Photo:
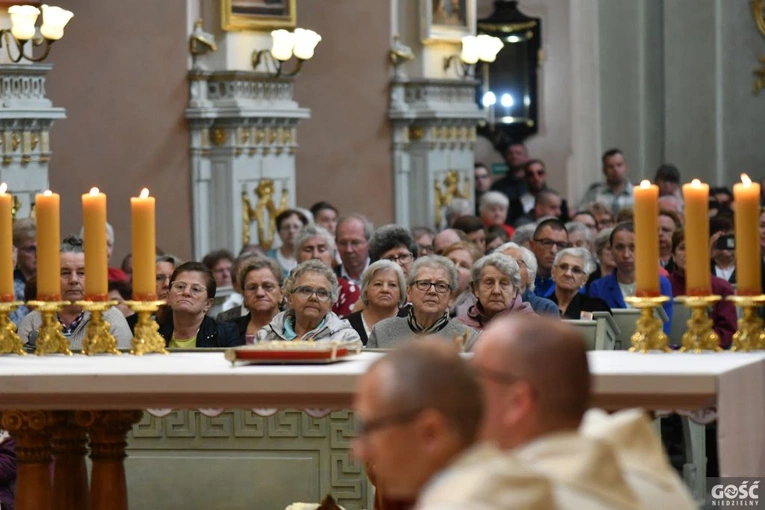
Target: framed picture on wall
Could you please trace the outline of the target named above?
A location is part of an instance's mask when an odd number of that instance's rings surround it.
[[[476,0],[420,0],[421,14],[420,18],[421,26],[421,38],[424,43],[442,41],[459,42],[462,37],[476,34]]]
[[[269,30],[281,28],[290,29],[296,27],[296,0],[221,0],[221,12],[222,28],[227,31],[238,30]]]

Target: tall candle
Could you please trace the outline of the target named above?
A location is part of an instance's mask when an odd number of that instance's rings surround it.
[[[144,188],[139,197],[131,197],[132,233],[133,283],[133,296],[135,300],[142,301],[156,300],[156,238],[155,215],[155,198],[149,196],[149,190]]]
[[[108,299],[108,263],[106,229],[106,195],[100,192],[98,188],[94,187],[86,194],[82,195],[84,235],[85,267],[85,296],[87,300],[96,301],[104,301]]]
[[[7,184],[3,182],[0,186],[0,301],[13,301],[15,296],[14,292],[13,275],[13,266],[12,207],[12,196],[6,192],[7,188]]]
[[[742,182],[734,185],[735,223],[735,244],[737,287],[737,294],[742,295],[758,295],[762,294],[761,273],[761,258],[759,225],[760,209],[760,185],[752,182],[746,174],[741,174]]]
[[[659,251],[658,238],[659,234],[658,217],[659,210],[658,205],[659,191],[657,185],[651,185],[649,181],[643,180],[639,187],[634,188],[634,211],[635,245],[636,296],[660,296],[659,275]]]
[[[702,183],[695,178],[690,184],[683,185],[685,228],[686,276],[686,293],[690,296],[706,296],[712,294],[711,285],[709,230],[709,185]]]
[[[44,301],[57,301],[61,299],[60,252],[60,196],[48,190],[41,194],[37,194],[35,206],[36,216],[37,251],[37,299]]]

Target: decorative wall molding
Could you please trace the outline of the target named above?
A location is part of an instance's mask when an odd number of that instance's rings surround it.
[[[389,117],[393,125],[392,144],[394,164],[396,222],[404,225],[437,227],[439,205],[446,205],[438,198],[436,188],[441,186],[449,171],[456,171],[458,181],[466,181],[473,190],[473,172],[476,126],[485,116],[478,107],[475,98],[477,81],[471,80],[394,79],[391,86]]]
[[[259,201],[255,191],[262,180],[272,179],[275,197],[281,197],[286,190],[289,206],[295,204],[295,155],[297,151],[297,122],[310,116],[309,109],[300,108],[293,98],[293,78],[274,78],[261,73],[241,71],[193,71],[189,72],[190,98],[186,114],[190,128],[194,239],[194,256],[199,259],[212,249],[227,248],[236,252],[241,249],[249,231],[251,244],[258,243],[255,224],[248,225],[244,197],[253,205]]]
[[[50,144],[50,131],[55,121],[66,118],[65,108],[52,107],[52,102],[46,96],[45,83],[47,74],[53,67],[49,64],[0,64],[0,180],[7,183],[10,191],[18,198],[19,207],[16,217],[28,217],[33,211],[34,196],[49,187],[48,166],[51,157]]]
[[[200,508],[200,491],[193,487],[180,492],[178,488],[184,481],[183,474],[174,474],[182,464],[185,473],[199,474],[191,479],[204,480],[204,497],[212,501],[225,502],[232,508],[283,508],[293,501],[318,501],[330,493],[347,510],[365,508],[369,489],[367,477],[361,465],[353,459],[350,452],[354,416],[348,411],[333,412],[322,418],[315,418],[301,411],[286,410],[265,417],[250,410],[227,410],[216,416],[206,416],[198,411],[176,410],[163,417],[157,417],[146,412],[128,438],[128,459],[126,465],[131,503],[139,508],[142,501],[169,508]],[[232,480],[241,478],[252,480],[251,484],[233,484]],[[272,486],[273,490],[256,492],[252,486]],[[255,471],[233,474],[233,470],[251,468]],[[160,484],[138,483],[147,479],[160,480]],[[304,473],[311,475],[304,478],[294,478]],[[168,499],[172,491],[172,507]]]

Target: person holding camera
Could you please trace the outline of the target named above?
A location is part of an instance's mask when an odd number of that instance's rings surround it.
[[[710,219],[710,242],[711,270],[712,274],[726,281],[732,285],[736,284],[735,257],[735,242],[733,222],[729,216],[717,216]]]

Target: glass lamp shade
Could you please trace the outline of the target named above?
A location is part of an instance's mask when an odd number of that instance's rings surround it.
[[[73,16],[73,12],[54,6],[42,5],[43,24],[40,29],[42,35],[45,39],[52,40],[58,40],[63,37],[64,29],[67,24]]]
[[[479,51],[478,38],[474,36],[466,36],[461,39],[462,45],[462,49],[460,55],[460,59],[464,64],[472,65],[476,63],[479,59]]]
[[[480,60],[486,62],[494,62],[498,53],[503,47],[503,42],[497,37],[482,34],[477,37],[478,53]]]
[[[8,10],[12,24],[11,32],[14,37],[19,40],[25,41],[33,38],[36,32],[35,25],[37,19],[40,13],[39,9],[33,6],[11,6]]]
[[[272,40],[273,42],[271,50],[271,54],[277,61],[286,61],[291,58],[295,44],[295,34],[282,29],[271,31]]]
[[[314,31],[298,28],[294,30],[295,38],[294,54],[296,58],[303,60],[307,60],[313,57],[315,47],[322,39],[320,35]]]

